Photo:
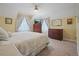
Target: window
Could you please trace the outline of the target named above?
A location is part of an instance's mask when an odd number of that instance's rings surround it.
[[[28,24],[27,23],[25,18],[23,18],[23,20],[18,30],[20,32],[29,31],[30,29]]]
[[[42,27],[42,32],[48,32],[48,27],[45,21],[46,20],[43,20]]]

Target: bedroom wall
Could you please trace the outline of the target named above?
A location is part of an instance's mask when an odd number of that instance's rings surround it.
[[[15,30],[15,18],[12,18],[12,24],[5,24],[5,17],[4,16],[0,16],[0,27],[1,27],[10,32],[14,32]]]
[[[9,17],[12,18],[12,24],[5,24],[5,18],[7,17],[3,16],[0,16],[0,27],[1,27],[10,32],[15,32],[16,30],[16,22],[17,16],[15,17]],[[17,15],[22,15],[28,17],[31,21],[32,17],[30,14],[30,16],[28,15],[19,14]],[[9,18],[8,16],[7,18]],[[32,27],[32,26],[31,25],[31,27]],[[31,29],[32,31],[32,28]]]
[[[52,20],[50,20],[50,28],[53,29],[63,29],[63,38],[66,40],[76,41],[76,17],[65,17],[60,20],[62,20],[62,24],[63,25],[59,26],[52,25]],[[72,24],[67,24],[67,18],[72,18]]]
[[[9,30],[13,32],[14,30],[15,32],[15,25],[16,19],[14,18],[16,18],[18,13],[21,13],[27,15],[35,15],[34,10],[34,4],[15,4],[17,3],[11,4],[6,4],[8,3],[4,4],[0,4],[0,16],[11,17],[13,18],[13,23],[10,25],[4,23],[4,21],[4,17],[0,17],[2,19],[3,19],[2,21],[1,19],[1,24],[2,22],[1,26],[4,27],[8,32]],[[73,3],[69,4],[68,2],[67,4],[65,3],[59,4],[61,3],[54,3],[52,4],[38,4],[39,11],[38,11],[37,15],[41,16],[42,17],[49,17],[51,19],[60,19],[64,17],[75,16],[75,11],[74,13],[75,9],[75,4]],[[74,36],[75,39],[75,33],[73,36],[74,31],[73,29],[72,31],[69,29],[75,28],[73,27],[75,23],[75,20],[74,22],[73,20],[74,24],[72,25],[68,25],[66,24],[66,20],[65,19],[61,20],[63,21],[63,25],[63,28],[68,29],[70,30],[65,30],[64,35],[65,37],[73,39]],[[60,27],[58,28],[61,28],[62,26]],[[51,27],[51,24],[50,25]]]
[[[77,21],[76,27],[77,39],[77,46],[78,56],[79,54],[79,4],[77,4],[76,7],[76,13],[77,19],[76,23]]]
[[[78,56],[79,54],[79,18],[77,18],[77,32],[76,30],[77,36],[77,46]]]

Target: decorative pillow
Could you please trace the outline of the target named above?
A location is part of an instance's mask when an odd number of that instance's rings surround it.
[[[10,37],[9,36],[8,32],[4,30],[4,29],[0,27],[0,40],[6,40]]]

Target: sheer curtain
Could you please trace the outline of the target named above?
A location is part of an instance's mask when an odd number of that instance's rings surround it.
[[[30,19],[27,17],[23,15],[18,15],[16,22],[16,31],[18,32],[19,31],[23,31],[21,32],[26,31],[31,31]]]
[[[32,31],[32,22],[30,18],[29,17],[25,17],[26,21],[29,26],[30,29],[28,30]]]
[[[18,29],[20,26],[22,22],[23,16],[18,16],[16,20],[16,31],[17,33]]]
[[[42,21],[42,32],[47,35],[48,35],[49,23],[49,19],[48,18],[44,18]]]
[[[30,31],[29,25],[28,24],[25,18],[26,17],[24,17],[21,24],[18,29],[19,33],[20,32]]]
[[[49,18],[45,18],[45,21],[48,27],[49,30],[50,24],[50,19]]]
[[[48,32],[48,26],[45,19],[43,19],[42,26],[42,32],[44,33]]]

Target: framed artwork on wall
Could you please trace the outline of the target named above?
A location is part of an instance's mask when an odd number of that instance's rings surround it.
[[[61,26],[62,24],[62,19],[57,19],[52,21],[53,26]]]
[[[12,24],[12,18],[5,18],[5,24]]]
[[[67,20],[67,24],[72,24],[72,18],[68,18]]]

